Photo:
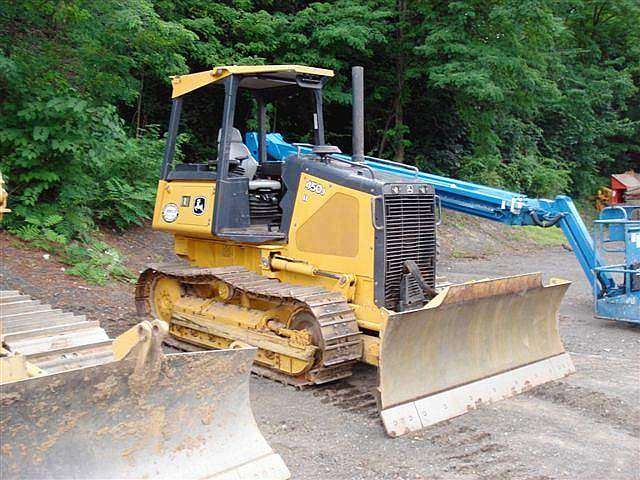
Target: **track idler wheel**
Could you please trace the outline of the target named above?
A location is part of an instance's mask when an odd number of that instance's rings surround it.
[[[172,315],[174,306],[180,298],[181,294],[181,287],[178,280],[162,275],[160,275],[152,280],[150,292],[150,302],[151,312],[154,317],[169,322]]]

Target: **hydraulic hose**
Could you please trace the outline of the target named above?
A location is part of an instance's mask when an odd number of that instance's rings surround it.
[[[423,278],[420,270],[417,264],[414,260],[407,260],[404,262],[403,269],[404,273],[411,274],[421,289],[428,298],[432,298],[437,295],[437,291],[426,283]]]
[[[549,220],[541,219],[537,212],[531,210],[530,215],[535,225],[544,228],[548,228],[556,225],[565,215],[565,213],[559,213]]]

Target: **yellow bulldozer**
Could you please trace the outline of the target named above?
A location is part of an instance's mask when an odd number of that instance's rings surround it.
[[[436,230],[439,206],[433,187],[422,180],[371,169],[363,160],[363,71],[354,69],[353,155],[349,157],[325,142],[323,116],[323,87],[334,74],[331,70],[295,65],[266,66],[220,66],[207,71],[174,77],[169,131],[153,219],[153,228],[174,234],[175,252],[183,262],[151,265],[140,275],[135,292],[139,312],[168,322],[172,343],[217,349],[248,345],[258,347],[253,368],[262,374],[296,385],[320,384],[349,377],[356,361],[379,367],[378,404],[385,429],[390,436],[401,436],[463,413],[479,405],[507,397],[575,371],[559,337],[556,312],[569,283],[558,279],[544,286],[538,273],[444,286],[436,284]],[[280,162],[270,161],[265,144],[268,105],[297,91],[310,93],[309,123],[315,140]],[[183,104],[197,92],[195,102],[203,102],[203,89],[219,90],[223,97],[217,143],[209,154],[179,163],[174,158]],[[243,111],[256,111],[258,151],[251,152],[234,122],[240,100],[252,102]]]
[[[251,479],[286,480],[290,475],[280,456],[273,452],[259,430],[252,413],[249,398],[249,374],[256,348],[243,348],[185,354],[164,354],[161,345],[169,326],[160,320],[144,321],[112,340],[97,322],[54,308],[16,290],[0,290],[0,476],[5,480],[34,478],[87,479],[163,478],[174,479],[247,480]],[[0,182],[0,218],[6,211],[6,194]]]

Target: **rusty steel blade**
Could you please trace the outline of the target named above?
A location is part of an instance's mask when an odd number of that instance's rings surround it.
[[[0,385],[1,420],[1,464],[2,478],[179,478],[229,480],[256,478],[278,480],[289,478],[289,473],[280,456],[273,452],[257,427],[249,404],[249,377],[255,349],[239,349],[162,355],[153,367],[136,371],[136,358],[131,356],[115,362]]]
[[[540,273],[535,273],[449,286],[422,309],[400,313],[391,313],[382,335],[379,368],[378,403],[383,423],[388,434],[393,437],[405,434],[462,414],[483,404],[510,397],[533,387],[565,376],[576,371],[562,344],[558,331],[557,314],[559,306],[570,283],[563,280],[553,280],[549,286],[543,286]]]

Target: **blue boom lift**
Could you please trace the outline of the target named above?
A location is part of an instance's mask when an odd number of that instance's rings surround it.
[[[359,158],[341,154],[332,154],[335,158],[364,164],[373,170],[417,177],[433,185],[443,207],[456,211],[515,226],[560,227],[573,250],[594,292],[596,317],[640,324],[640,206],[619,206],[605,208],[596,222],[593,238],[570,197],[561,195],[552,200],[530,198],[521,194],[436,175],[421,172],[415,167],[383,159],[367,156]],[[280,133],[268,133],[265,140],[268,161],[282,162],[290,155],[311,154],[312,145],[287,143]],[[258,158],[258,133],[251,132],[246,135],[246,144],[254,156]],[[624,263],[608,264],[603,260],[615,253],[624,255]]]

